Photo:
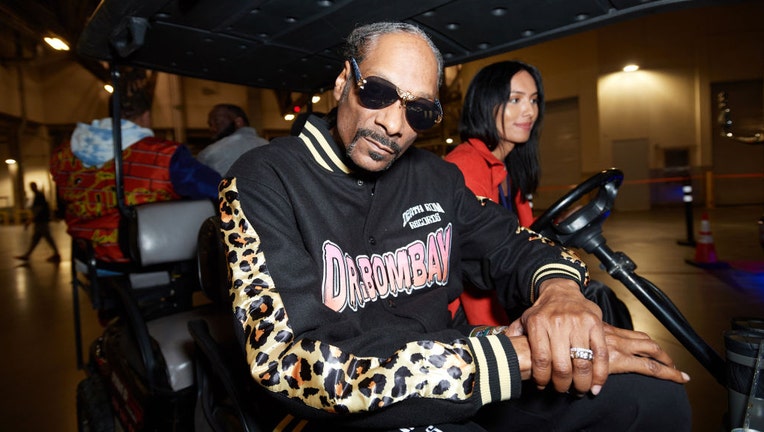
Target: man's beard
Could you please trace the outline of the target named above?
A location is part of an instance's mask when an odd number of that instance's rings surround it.
[[[399,157],[401,153],[401,149],[397,142],[370,130],[361,128],[356,131],[356,133],[351,142],[348,146],[345,154],[352,160],[352,154],[356,147],[356,145],[359,139],[367,137],[372,139],[381,145],[388,147],[393,151],[393,158],[382,170],[387,170]],[[379,152],[373,151],[369,151],[368,156],[375,161],[380,161],[384,160],[385,156]]]
[[[217,141],[228,136],[232,134],[237,130],[236,126],[234,122],[231,122],[223,129],[216,135],[213,137],[213,141]]]

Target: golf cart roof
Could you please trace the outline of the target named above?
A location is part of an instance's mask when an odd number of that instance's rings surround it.
[[[498,54],[618,21],[660,11],[718,3],[722,0],[364,0],[103,0],[90,19],[78,42],[77,50],[82,56],[186,76],[257,87],[309,93],[320,92],[330,88],[343,60],[339,51],[345,37],[356,25],[378,21],[406,21],[422,27],[432,38],[442,52],[447,65],[454,65]]]

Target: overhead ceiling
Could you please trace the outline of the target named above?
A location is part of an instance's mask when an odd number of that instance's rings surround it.
[[[46,55],[42,44],[43,36],[56,36],[62,38],[72,46],[75,45],[89,17],[97,7],[99,0],[1,0],[0,5],[0,61],[6,62],[13,61],[25,61],[36,60]],[[93,58],[79,56],[77,52],[73,50],[66,56],[66,60],[72,57],[101,79],[108,79],[108,73],[100,63]]]
[[[112,61],[182,75],[258,87],[311,93],[324,90],[330,86],[343,61],[339,49],[344,37],[358,24],[384,20],[407,21],[418,25],[428,32],[442,52],[448,66],[497,54],[619,21],[661,11],[719,3],[730,0],[259,0],[103,0],[99,5],[97,0],[4,0],[0,5],[0,22],[12,29],[17,38],[38,43],[42,35],[53,32],[78,45],[72,55],[98,76],[104,78],[107,72],[99,61]],[[8,57],[8,43],[0,47],[0,56]]]
[[[98,59],[124,61],[132,65],[184,75],[257,87],[307,92],[321,91],[329,88],[343,60],[338,50],[345,36],[358,24],[384,20],[407,21],[418,25],[428,32],[442,52],[447,65],[457,64],[515,49],[605,24],[654,12],[713,3],[719,0],[401,0],[104,0],[84,31],[78,45],[80,54]]]
[[[3,0],[0,4],[0,22],[4,27],[13,29],[19,32],[25,37],[38,40],[40,35],[47,35],[54,34],[66,38],[72,42],[76,41],[89,16],[94,10],[98,4],[98,0]]]

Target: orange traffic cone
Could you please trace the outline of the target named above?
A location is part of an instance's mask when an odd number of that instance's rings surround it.
[[[699,236],[696,246],[695,257],[695,261],[699,263],[710,264],[718,262],[713,239],[710,227],[710,223],[708,218],[708,214],[704,212],[702,216],[700,227]]]
[[[699,236],[696,242],[696,247],[694,260],[685,260],[690,264],[708,268],[709,267],[719,267],[726,266],[726,263],[719,262],[716,252],[714,242],[711,231],[708,214],[705,211],[702,216],[700,227]]]

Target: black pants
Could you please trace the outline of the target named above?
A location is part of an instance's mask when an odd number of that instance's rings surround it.
[[[29,247],[25,255],[30,255],[39,243],[41,239],[45,239],[52,249],[55,255],[58,255],[59,253],[57,246],[51,234],[48,222],[41,222],[39,223],[34,223],[33,228],[33,233],[31,242]]]
[[[599,396],[586,395],[582,396],[558,393],[550,387],[543,391],[538,391],[532,381],[523,382],[523,393],[520,399],[506,402],[495,403],[484,407],[474,421],[489,431],[519,432],[524,431],[585,431],[589,432],[598,431],[608,432],[625,431],[635,432],[644,431],[654,432],[667,431],[691,431],[691,411],[684,385],[635,374],[610,375]]]
[[[684,385],[635,374],[610,375],[598,396],[586,395],[580,396],[556,392],[550,385],[545,391],[537,390],[533,381],[524,381],[521,398],[491,404],[482,408],[475,417],[460,423],[441,424],[391,429],[381,429],[341,427],[331,420],[327,423],[309,422],[299,428],[304,432],[331,430],[338,432],[374,431],[381,432],[579,432],[678,432],[691,431],[691,411]],[[275,415],[274,422],[266,427],[270,431],[279,420]],[[290,431],[294,425],[282,425],[281,430]],[[292,422],[300,425],[300,418],[294,418]],[[282,411],[282,406],[270,413]]]

